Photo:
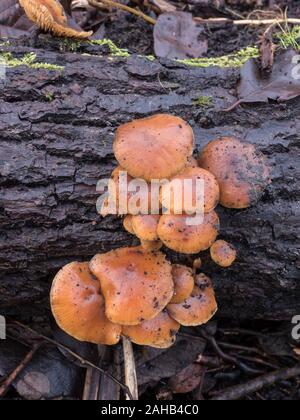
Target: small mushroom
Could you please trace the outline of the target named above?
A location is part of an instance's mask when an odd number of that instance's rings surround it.
[[[136,215],[138,216],[133,216],[131,220],[133,230],[135,235],[140,239],[144,241],[158,241],[158,237],[157,230],[160,217],[160,215]]]
[[[193,270],[188,267],[181,265],[176,264],[172,266],[172,274],[175,288],[173,297],[170,303],[181,303],[190,296],[193,290],[195,283],[194,284]]]
[[[233,137],[223,137],[213,141],[206,146],[199,156],[199,166],[213,173],[217,179],[220,186],[220,202],[224,207],[238,209],[248,208],[259,200],[270,181],[270,169],[263,154],[258,151],[252,144],[244,143]]]
[[[122,330],[122,334],[129,338],[133,343],[141,345],[145,345],[157,348],[167,348],[171,347],[174,343],[176,339],[176,335],[180,328],[180,324],[169,316],[166,310],[161,312],[154,318],[152,320],[144,321],[140,324],[136,326],[124,326]]]
[[[196,284],[190,297],[183,302],[178,304],[174,304],[172,303],[167,306],[167,310],[170,316],[182,325],[185,326],[198,326],[206,323],[214,316],[218,309],[213,288],[210,280],[207,276],[196,276]]]
[[[223,240],[219,240],[214,243],[210,249],[210,252],[212,260],[217,264],[222,267],[226,268],[231,266],[236,259],[237,254],[236,250],[232,245],[227,242]]]
[[[55,36],[64,37],[69,37],[73,38],[84,39],[88,38],[94,33],[91,31],[87,32],[83,31],[78,31],[68,26],[67,17],[63,8],[59,1],[55,0],[19,0],[20,5],[23,7],[28,18],[33,22],[41,29],[45,31],[51,31]]]
[[[158,179],[170,178],[182,170],[187,164],[188,158],[192,156],[194,143],[194,136],[192,128],[181,118],[165,114],[159,114],[143,119],[135,120],[120,126],[117,130],[113,147],[116,158],[121,166],[125,168],[132,177],[145,179],[147,181]]]
[[[185,254],[196,254],[202,251],[209,249],[216,239],[218,235],[220,224],[218,214],[213,210],[212,212],[205,214],[202,223],[197,221],[197,216],[173,215],[165,215],[161,216],[158,227],[158,236],[165,246],[177,252]],[[191,223],[190,219],[194,220],[195,224],[189,224]]]
[[[52,312],[59,327],[71,336],[80,341],[84,341],[99,344],[113,345],[119,342],[121,331],[121,326],[114,324],[108,320],[105,314],[105,303],[101,291],[99,281],[90,272],[88,263],[74,262],[62,268],[55,277],[51,290],[50,297]]]
[[[117,324],[124,325],[137,325],[146,320],[154,319],[166,306],[170,301],[174,293],[174,285],[171,270],[171,264],[166,260],[165,255],[160,252],[148,252],[141,247],[134,247],[132,248],[122,248],[103,254],[96,255],[90,262],[90,268],[92,272],[100,281],[101,289],[105,299],[106,311],[106,315],[109,320]]]
[[[169,183],[165,184],[162,188],[161,200],[162,206],[168,210],[172,214],[179,214],[178,210],[182,213],[192,214],[199,210],[199,205],[203,206],[204,213],[208,213],[216,208],[219,202],[220,192],[218,183],[214,175],[204,169],[200,168],[186,167],[183,171],[171,178]],[[199,182],[199,187],[197,186],[197,182]]]

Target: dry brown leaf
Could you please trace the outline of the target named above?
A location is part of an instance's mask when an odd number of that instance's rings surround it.
[[[51,32],[56,36],[65,37],[77,38],[84,39],[89,38],[92,34],[92,32],[78,31],[72,28],[67,25],[67,17],[65,13],[64,9],[60,3],[56,0],[19,0],[22,7],[23,7],[28,18],[36,24],[40,29]]]
[[[168,384],[173,393],[179,393],[181,394],[191,392],[199,386],[205,371],[205,368],[199,364],[193,363],[188,366],[178,373],[169,379]]]

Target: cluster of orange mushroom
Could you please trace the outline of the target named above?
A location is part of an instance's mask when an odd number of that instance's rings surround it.
[[[67,265],[55,277],[51,292],[52,310],[58,324],[63,330],[79,340],[110,345],[116,344],[122,335],[137,344],[166,349],[173,344],[180,326],[195,326],[204,324],[210,320],[217,311],[217,304],[211,280],[204,274],[198,272],[201,265],[200,259],[196,260],[193,269],[182,265],[172,265],[161,250],[163,246],[184,254],[196,254],[209,249],[212,260],[222,267],[228,267],[236,260],[236,250],[224,240],[217,240],[220,223],[215,209],[219,203],[228,208],[245,209],[257,201],[270,181],[270,173],[264,157],[253,145],[228,137],[214,140],[201,151],[197,160],[193,157],[194,145],[194,133],[188,123],[178,117],[161,114],[149,118],[132,121],[118,128],[114,143],[114,153],[120,166],[114,170],[112,177],[118,186],[120,172],[126,172],[127,180],[139,178],[149,183],[154,179],[166,179],[170,181],[169,188],[172,189],[172,180],[176,179],[179,183],[189,179],[193,181],[201,179],[204,185],[204,217],[201,223],[189,224],[186,219],[198,216],[192,213],[193,205],[188,213],[176,214],[175,209],[177,203],[172,199],[165,203],[159,189],[160,208],[157,214],[126,214],[123,223],[126,230],[140,238],[141,246],[120,249],[97,255],[88,263],[75,262]],[[117,188],[111,199],[119,206]],[[109,212],[106,202],[101,212],[105,215]],[[150,187],[145,198],[151,202],[151,191]],[[128,193],[126,197],[130,201],[135,193]]]

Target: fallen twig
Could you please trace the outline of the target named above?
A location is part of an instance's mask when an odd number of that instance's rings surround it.
[[[215,351],[221,359],[234,365],[240,368],[240,370],[244,372],[245,373],[253,375],[261,374],[263,372],[260,370],[254,369],[250,367],[244,363],[238,360],[238,358],[234,357],[223,352],[223,351],[218,344],[214,337],[208,334],[203,330],[201,332],[202,337],[206,339],[211,345],[214,349]]]
[[[112,0],[101,0],[101,3],[107,4],[107,5],[127,12],[135,15],[142,18],[149,23],[155,25],[156,21],[156,20],[138,10]],[[101,5],[98,1],[94,0],[88,0],[89,4],[99,9],[103,9],[103,5]]]
[[[225,18],[212,18],[204,19],[200,17],[196,17],[193,19],[200,23],[205,24],[231,24],[237,26],[243,26],[252,25],[256,26],[265,25],[290,24],[299,25],[300,23],[300,19],[294,18],[285,18],[263,19],[246,19],[236,20]]]
[[[16,379],[21,372],[22,372],[32,359],[35,354],[39,348],[40,348],[43,343],[44,342],[40,342],[35,344],[34,344],[32,349],[28,352],[24,358],[20,363],[13,371],[4,381],[2,385],[0,387],[0,398],[2,398],[5,394],[10,386]]]
[[[236,400],[240,399],[245,396],[256,392],[263,388],[274,384],[274,383],[294,378],[295,377],[300,376],[300,365],[290,368],[282,369],[262,376],[256,379],[250,381],[241,385],[231,387],[223,391],[219,392],[213,396],[212,400]]]
[[[132,344],[130,340],[127,338],[123,336],[123,349],[124,357],[125,375],[125,379],[127,387],[129,388],[134,400],[138,400],[139,397],[138,392],[138,387],[136,371],[135,362]]]
[[[82,365],[90,367],[97,370],[108,377],[119,385],[124,391],[130,400],[134,398],[127,386],[121,382],[108,372],[101,368],[97,366],[93,363],[85,359],[64,345],[60,343],[55,340],[43,335],[22,323],[18,321],[11,321],[10,323],[18,326],[24,329],[33,334],[38,338],[42,339],[47,342],[65,351],[78,360]]]

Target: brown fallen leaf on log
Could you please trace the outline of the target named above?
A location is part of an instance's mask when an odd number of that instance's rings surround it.
[[[92,35],[92,31],[87,32],[83,31],[78,31],[68,26],[67,21],[67,17],[65,13],[64,9],[60,3],[56,0],[19,0],[21,6],[23,7],[28,18],[32,21],[41,29],[45,31],[50,32],[57,36],[62,37],[66,37],[82,39],[87,39]]]

